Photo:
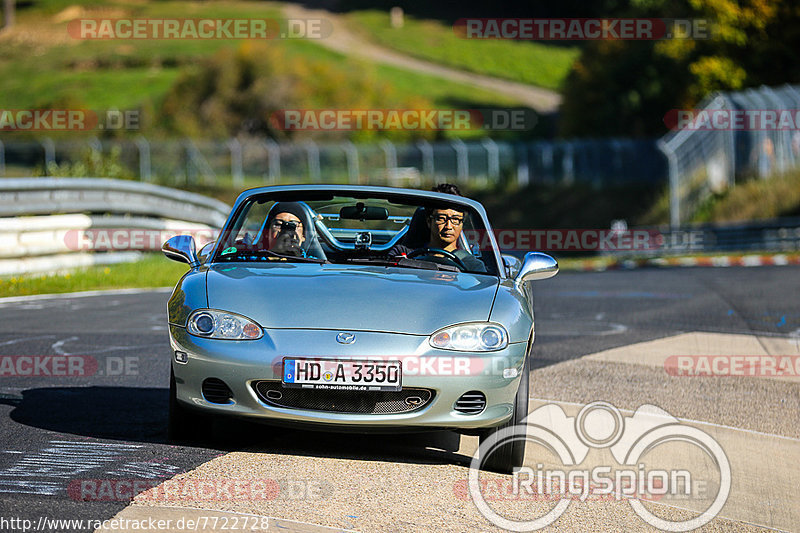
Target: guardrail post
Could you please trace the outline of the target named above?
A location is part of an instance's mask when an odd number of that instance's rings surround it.
[[[572,142],[568,141],[564,143],[564,152],[562,158],[562,169],[563,173],[562,178],[562,183],[569,185],[574,183],[575,176],[574,175],[574,148]]]
[[[39,142],[43,148],[44,151],[45,169],[44,168],[45,175],[50,175],[49,169],[50,163],[55,164],[55,145],[51,138],[46,137],[39,140]]]
[[[230,151],[231,157],[231,172],[233,184],[234,186],[239,188],[243,187],[244,181],[243,171],[242,148],[241,144],[238,139],[233,138],[228,141],[227,145]]]
[[[350,141],[346,141],[343,146],[346,157],[348,170],[349,182],[351,184],[356,184],[360,183],[359,168],[359,162],[358,151],[355,145]]]
[[[487,137],[480,142],[486,150],[487,154],[487,166],[489,178],[494,180],[498,179],[500,174],[499,161],[499,150],[497,144],[491,139]]]
[[[680,226],[680,205],[679,182],[677,159],[675,152],[662,140],[657,140],[657,146],[661,152],[665,155],[668,161],[669,184],[670,190],[670,226],[672,230],[677,230]]]
[[[316,143],[309,139],[305,144],[307,155],[309,175],[313,182],[320,182],[321,177],[319,149]]]
[[[394,179],[397,174],[396,170],[397,166],[397,157],[395,145],[387,140],[380,141],[380,146],[384,152],[385,156],[385,163],[387,172],[386,174],[388,179]]]
[[[190,141],[186,138],[182,143],[183,148],[184,166],[184,171],[185,185],[189,185],[195,182],[196,171],[193,167],[192,162],[192,158]]]
[[[268,160],[269,177],[271,184],[276,184],[281,177],[280,148],[278,143],[271,139],[268,138],[264,140],[264,144],[268,153]]]
[[[4,145],[1,140],[0,143],[0,176],[5,176],[5,149]]]
[[[516,148],[515,151],[517,158],[517,185],[520,187],[524,187],[528,185],[530,181],[529,154],[529,148],[527,144],[519,143]]]
[[[91,137],[87,142],[92,153],[91,158],[94,165],[98,166],[102,161],[102,145],[100,141],[95,137]]]
[[[422,173],[427,176],[433,177],[435,173],[435,166],[433,150],[429,142],[423,139],[418,141],[416,145],[420,151],[422,156]]]
[[[458,181],[463,182],[467,180],[469,176],[468,151],[464,142],[459,139],[452,139],[451,145],[456,153],[457,177]]]
[[[150,182],[152,177],[151,172],[150,145],[146,138],[142,136],[138,136],[134,141],[135,144],[139,153],[139,176],[141,181]]]

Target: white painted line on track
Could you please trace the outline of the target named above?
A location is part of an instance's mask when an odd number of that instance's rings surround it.
[[[796,442],[800,442],[800,439],[798,438],[763,432],[726,425],[674,416],[682,423],[688,423],[741,432],[761,436],[782,439]],[[582,403],[540,398],[530,396],[528,399],[545,403],[551,403],[582,407],[587,404]],[[633,410],[617,408],[620,412],[628,414],[634,414]],[[647,416],[658,416],[652,413]]]
[[[167,292],[171,292],[174,287],[159,287],[155,288],[138,288],[116,289],[110,289],[86,291],[62,293],[43,294],[7,297],[0,298],[0,304],[40,300],[47,299],[59,299],[78,298],[107,295],[117,295],[134,294],[154,292],[156,293]]]

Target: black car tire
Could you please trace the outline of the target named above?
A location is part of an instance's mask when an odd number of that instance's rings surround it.
[[[523,466],[526,439],[520,438],[509,443],[496,447],[492,453],[481,463],[481,469],[504,474],[512,474],[515,468]],[[531,355],[527,354],[520,381],[519,388],[515,397],[513,412],[511,418],[503,425],[483,431],[480,436],[480,443],[483,444],[491,435],[504,429],[521,424],[528,414],[529,394],[529,359]]]

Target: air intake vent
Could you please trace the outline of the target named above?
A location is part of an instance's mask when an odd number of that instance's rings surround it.
[[[269,405],[277,407],[341,413],[376,414],[397,414],[415,411],[428,405],[434,397],[434,390],[418,388],[404,388],[400,391],[361,391],[290,388],[283,388],[279,381],[259,381],[254,384],[254,388],[260,400]]]
[[[469,391],[461,396],[456,402],[453,409],[461,413],[473,415],[481,413],[486,408],[486,397],[481,391]]]
[[[203,395],[208,402],[218,404],[227,404],[232,403],[233,394],[229,387],[221,380],[217,378],[208,378],[202,382],[202,391]]]

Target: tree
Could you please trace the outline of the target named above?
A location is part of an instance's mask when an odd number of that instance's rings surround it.
[[[15,0],[3,0],[3,4],[4,22],[3,28],[8,28],[14,25],[15,19]]]
[[[656,136],[667,132],[662,118],[670,109],[694,107],[712,91],[739,90],[749,87],[800,82],[800,59],[796,52],[800,47],[800,4],[793,0],[628,0],[627,5],[608,15],[612,17],[631,17],[678,18],[708,21],[708,38],[667,39],[656,41],[596,41],[588,43],[565,81],[560,134],[567,136],[608,136],[619,135]]]

